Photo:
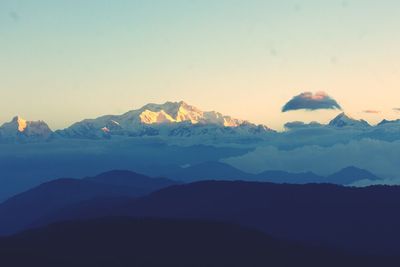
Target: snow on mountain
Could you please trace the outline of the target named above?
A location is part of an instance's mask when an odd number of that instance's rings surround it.
[[[327,124],[322,124],[314,121],[309,123],[305,123],[300,121],[287,122],[284,126],[287,131],[300,130],[309,130],[313,129],[318,130],[323,128],[335,130],[336,129],[345,129],[360,130],[365,131],[374,128],[367,121],[363,120],[359,120],[355,119],[344,113],[341,113],[334,118]]]
[[[351,117],[344,113],[341,113],[332,120],[329,122],[329,126],[341,128],[346,127],[354,127],[365,128],[370,127],[370,125],[367,121],[363,120],[357,120]]]
[[[384,120],[377,125],[372,126],[365,121],[352,118],[344,113],[341,113],[329,122],[329,124],[320,124],[315,122],[307,123],[297,121],[286,123],[285,126],[286,131],[281,134],[289,136],[295,140],[298,140],[302,145],[301,140],[312,140],[313,143],[316,137],[322,145],[332,145],[338,142],[345,142],[349,140],[357,140],[366,138],[369,139],[382,140],[391,142],[393,141],[400,140],[400,119],[391,121]]]
[[[235,119],[229,116],[225,116],[220,113],[213,111],[208,112],[204,112],[193,106],[189,105],[182,101],[180,102],[167,102],[161,105],[154,104],[150,104],[143,107],[140,111],[139,117],[141,123],[148,124],[173,123],[188,122],[192,124],[214,124],[227,127],[236,127],[241,125],[246,121]]]
[[[182,101],[180,102],[167,102],[163,104],[148,104],[137,110],[133,110],[121,115],[108,115],[93,119],[84,120],[74,124],[68,128],[57,132],[57,134],[63,137],[78,138],[108,138],[112,136],[158,136],[156,135],[186,137],[203,135],[248,134],[253,135],[272,131],[268,127],[261,125],[256,125],[246,121],[233,118],[214,111],[205,112]]]
[[[182,101],[180,102],[167,102],[161,105],[153,104],[148,104],[138,111],[140,111],[139,117],[141,123],[150,124],[168,123],[191,122],[192,124],[196,124],[200,122],[204,117],[204,112],[203,112],[195,107],[189,105]]]
[[[391,141],[395,141],[400,139],[400,119],[396,120],[391,120],[393,121],[385,120],[381,121],[377,126],[373,127],[362,136],[362,137],[380,140]]]
[[[399,126],[400,124],[400,119],[394,120],[387,120],[386,119],[382,120],[379,124],[378,122],[378,126],[392,126],[394,125],[397,126],[395,125]]]
[[[0,142],[27,142],[48,140],[50,137],[88,139],[106,139],[119,136],[130,137],[153,136],[166,138],[175,137],[180,138],[195,137],[197,142],[218,141],[236,142],[238,138],[242,141],[251,142],[251,140],[270,139],[269,133],[276,132],[263,125],[257,125],[244,120],[233,118],[214,111],[203,111],[182,101],[180,102],[167,102],[163,104],[148,104],[139,109],[129,111],[121,115],[108,115],[99,117],[95,119],[87,119],[76,123],[65,129],[53,133],[44,121],[27,121],[17,116],[10,122],[3,124],[0,128]],[[341,113],[333,119],[328,124],[295,122],[285,123],[286,132],[291,136],[322,136],[328,140],[332,134],[336,136],[340,131],[343,140],[354,138],[370,138],[390,141],[399,139],[400,121],[388,121],[384,120],[376,126],[371,126],[365,121],[352,118],[345,113]]]
[[[44,121],[28,121],[18,116],[16,116],[9,122],[3,124],[0,128],[0,141],[2,142],[6,141],[7,142],[11,141],[20,142],[24,142],[43,141],[48,140],[51,136],[53,132],[49,127]]]

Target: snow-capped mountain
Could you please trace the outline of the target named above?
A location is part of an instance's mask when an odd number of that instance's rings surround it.
[[[357,120],[351,117],[344,113],[341,113],[332,120],[329,122],[329,126],[341,128],[346,127],[350,127],[365,128],[370,127],[370,125],[367,121],[363,120]]]
[[[0,128],[0,141],[4,142],[8,142],[12,141],[21,142],[44,141],[49,139],[53,133],[47,124],[43,121],[28,121],[18,116],[16,116],[9,122],[3,124]]]
[[[193,138],[195,143],[220,142],[252,142],[256,140],[270,140],[276,132],[263,125],[258,125],[242,120],[227,116],[215,111],[203,111],[182,101],[180,102],[167,102],[163,104],[148,104],[139,109],[129,111],[121,115],[108,115],[93,119],[88,119],[78,122],[63,130],[59,130],[53,133],[44,121],[27,121],[17,116],[10,122],[3,124],[0,128],[0,142],[31,142],[46,141],[53,137],[57,139],[63,138],[84,139],[106,139],[118,137],[137,137],[154,136],[166,138],[184,138],[190,143]],[[298,134],[302,136],[312,136],[322,134],[325,138],[340,133],[344,140],[351,138],[371,138],[391,141],[398,139],[400,128],[400,120],[394,121],[388,121],[384,120],[376,126],[370,126],[366,121],[353,118],[342,112],[327,124],[321,124],[317,122],[306,123],[300,122],[289,122],[284,125],[289,135]]]
[[[141,123],[146,124],[175,123],[185,122],[189,122],[192,124],[213,124],[228,127],[236,127],[241,125],[245,123],[245,121],[232,118],[229,116],[225,116],[220,113],[214,111],[208,112],[204,112],[193,106],[189,105],[182,101],[180,102],[167,102],[161,105],[155,104],[149,104],[145,106],[139,110],[139,119]]]
[[[372,128],[364,134],[363,137],[367,137],[367,138],[383,140],[390,141],[395,141],[400,139],[400,119],[396,120],[388,120],[384,119],[374,127],[370,127]]]
[[[246,121],[233,118],[214,111],[205,112],[182,101],[180,102],[167,102],[163,104],[148,104],[137,110],[133,110],[121,115],[110,115],[104,116],[94,119],[88,119],[74,124],[68,128],[57,132],[58,136],[73,138],[108,138],[112,136],[172,136],[185,137],[207,135],[223,135],[248,134],[253,135],[273,131],[264,125],[256,125]]]
[[[400,125],[400,119],[394,120],[387,120],[386,119],[382,120],[379,124],[378,122],[378,126],[387,126],[387,125],[391,126],[396,125]]]
[[[325,128],[334,130],[335,129],[347,129],[362,130],[362,131],[374,128],[374,127],[370,125],[367,121],[363,120],[359,120],[355,119],[344,113],[341,113],[334,118],[327,124],[323,124],[314,121],[309,123],[305,123],[300,121],[289,122],[284,125],[286,130],[311,129],[316,129]]]

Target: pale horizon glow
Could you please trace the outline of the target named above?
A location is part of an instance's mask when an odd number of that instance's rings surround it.
[[[48,0],[26,1],[5,0],[0,2],[0,34],[2,38],[0,45],[0,124],[10,121],[17,114],[28,120],[45,120],[53,130],[67,127],[74,122],[107,114],[119,114],[139,108],[148,103],[163,103],[167,101],[184,101],[205,111],[214,110],[230,116],[260,124],[280,130],[287,121],[316,121],[325,123],[341,112],[336,110],[281,112],[282,106],[293,97],[303,92],[324,91],[338,102],[345,112],[356,118],[375,124],[384,119],[400,119],[400,92],[399,88],[400,60],[400,38],[398,31],[400,24],[400,2],[391,0],[375,1],[371,0],[323,1],[312,0],[240,1],[233,0],[109,1]]]

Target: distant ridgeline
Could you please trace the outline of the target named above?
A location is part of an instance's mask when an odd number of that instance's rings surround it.
[[[204,139],[220,137],[235,137],[265,139],[277,133],[264,125],[257,125],[244,120],[236,119],[214,111],[205,112],[182,101],[180,102],[167,102],[163,104],[148,104],[137,110],[130,111],[121,115],[108,115],[93,119],[87,119],[76,123],[65,129],[53,132],[44,121],[28,121],[16,116],[11,122],[3,124],[0,128],[0,142],[38,142],[61,138],[94,139],[108,139],[114,137],[129,137],[158,136],[171,138],[176,137],[200,137]],[[358,135],[367,136],[383,135],[396,129],[400,130],[400,120],[394,121],[384,120],[376,126],[369,125],[366,121],[353,119],[342,112],[327,125],[316,123],[305,124],[301,122],[290,122],[285,125],[287,130],[296,130],[308,128],[346,129],[356,131]]]

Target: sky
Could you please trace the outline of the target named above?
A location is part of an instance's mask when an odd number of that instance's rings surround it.
[[[8,121],[17,114],[29,120],[46,120],[52,129],[64,128],[74,122],[107,114],[120,114],[151,102],[158,103],[183,100],[203,110],[215,110],[225,114],[280,129],[285,122],[297,120],[327,122],[341,111],[335,110],[297,111],[281,112],[282,108],[289,100],[303,92],[325,92],[341,106],[347,114],[376,123],[384,118],[393,119],[400,118],[400,113],[393,108],[400,108],[400,15],[400,0],[333,0],[329,1],[311,0],[242,1],[230,0],[146,0],[140,1],[106,0],[34,0],[0,0],[0,123]]]

